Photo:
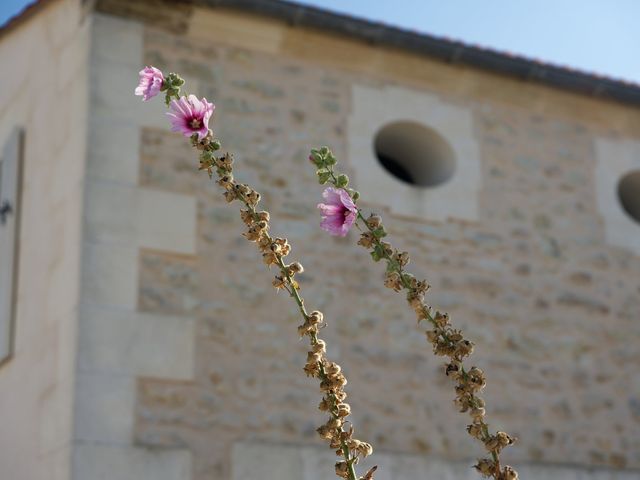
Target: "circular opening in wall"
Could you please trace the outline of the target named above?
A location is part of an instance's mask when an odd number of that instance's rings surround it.
[[[412,185],[422,187],[433,187],[444,183],[451,178],[455,169],[455,156],[453,150],[445,139],[433,129],[418,123],[409,121],[398,121],[386,125],[379,130],[375,137],[374,143],[375,153],[381,165],[395,178]]]
[[[637,222],[640,223],[640,170],[634,170],[624,175],[618,183],[618,195],[623,208],[630,217]]]

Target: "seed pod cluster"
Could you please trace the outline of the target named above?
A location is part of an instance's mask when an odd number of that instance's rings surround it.
[[[327,441],[341,459],[335,466],[335,472],[338,477],[350,480],[358,480],[354,467],[360,459],[372,454],[373,449],[370,444],[354,438],[354,430],[352,425],[347,419],[351,412],[351,406],[345,402],[347,395],[344,389],[347,380],[340,366],[326,357],[326,344],[319,336],[319,331],[324,325],[323,314],[319,311],[306,312],[296,277],[305,270],[300,262],[285,263],[285,258],[291,253],[291,247],[286,238],[272,237],[269,232],[270,228],[270,216],[268,212],[256,210],[261,195],[249,186],[235,181],[233,174],[233,157],[227,153],[217,156],[212,153],[220,148],[220,142],[213,140],[210,134],[201,141],[192,137],[192,143],[200,152],[200,170],[206,170],[211,178],[215,172],[218,177],[217,184],[224,189],[224,196],[227,202],[240,201],[246,206],[240,212],[241,218],[247,229],[242,235],[249,241],[255,243],[262,256],[263,263],[270,268],[275,266],[279,270],[271,284],[278,290],[286,290],[296,302],[304,321],[298,328],[298,333],[309,338],[310,346],[305,365],[303,369],[306,375],[318,379],[323,396],[318,408],[329,414],[327,421],[317,429],[318,435]],[[372,480],[374,469],[360,479]]]
[[[411,262],[408,252],[396,250],[389,242],[383,240],[387,235],[380,216],[374,214],[365,219],[358,210],[358,221],[363,229],[357,244],[369,250],[374,261],[385,260],[387,266],[384,278],[384,286],[397,292],[405,291],[407,301],[416,315],[418,324],[426,320],[431,326],[425,332],[427,340],[432,346],[435,355],[447,358],[445,374],[455,382],[455,404],[461,412],[469,413],[471,424],[466,428],[469,434],[483,443],[491,457],[479,460],[475,467],[483,476],[492,477],[497,480],[517,480],[517,473],[509,466],[501,467],[499,457],[502,449],[514,443],[515,439],[504,432],[490,434],[485,419],[485,402],[478,394],[486,385],[485,374],[479,367],[472,367],[467,371],[462,362],[473,353],[474,345],[470,340],[466,339],[460,330],[453,328],[448,314],[434,310],[425,303],[425,295],[430,288],[425,280],[418,280],[403,269]],[[329,178],[337,178],[338,174],[333,171],[334,161],[328,167]],[[315,150],[317,156],[323,150]],[[325,154],[333,159],[332,153]]]

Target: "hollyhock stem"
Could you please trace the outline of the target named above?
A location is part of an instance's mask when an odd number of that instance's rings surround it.
[[[283,260],[290,250],[290,246],[285,238],[272,237],[269,233],[269,212],[255,210],[260,198],[260,194],[247,185],[238,183],[234,180],[232,167],[233,159],[229,153],[219,156],[214,153],[220,149],[220,142],[214,138],[210,129],[204,136],[194,131],[190,138],[192,145],[200,151],[200,170],[205,170],[212,178],[214,171],[218,176],[217,183],[225,189],[224,196],[228,203],[239,199],[247,210],[241,210],[241,218],[249,230],[243,235],[249,240],[256,243],[267,266],[276,265],[280,272],[273,281],[273,287],[286,289],[294,300],[305,323],[298,327],[298,332],[309,337],[311,347],[304,370],[308,376],[319,378],[323,397],[319,409],[330,413],[330,419],[317,430],[322,437],[331,441],[330,445],[343,458],[335,466],[336,475],[349,480],[359,480],[354,467],[358,460],[372,454],[372,448],[368,443],[359,441],[353,437],[353,428],[345,429],[346,418],[350,413],[350,406],[344,402],[346,395],[343,388],[347,383],[340,366],[326,358],[326,343],[318,337],[318,332],[323,323],[323,316],[321,312],[307,312],[300,292],[300,288],[294,276],[304,270],[298,262],[287,265]],[[188,98],[197,113],[202,113],[201,105],[207,105],[206,100],[202,103],[195,97],[180,97],[180,88],[184,81],[174,73],[168,75],[162,91],[166,91],[165,101],[169,106],[172,96],[179,100]],[[371,480],[373,470],[363,478]]]
[[[447,365],[446,374],[459,382],[456,388],[456,401],[462,412],[470,411],[473,421],[468,427],[469,434],[483,442],[491,456],[491,460],[485,459],[479,460],[475,467],[484,477],[492,477],[496,480],[517,480],[519,474],[509,466],[502,468],[499,457],[500,451],[515,440],[504,432],[490,433],[485,419],[484,401],[476,395],[485,385],[484,373],[476,367],[466,370],[461,362],[472,352],[473,344],[464,338],[461,331],[450,327],[448,314],[433,311],[423,300],[424,296],[429,287],[426,281],[419,281],[402,269],[409,261],[408,252],[399,252],[388,243],[382,240],[386,235],[379,216],[364,217],[361,209],[356,207],[356,225],[363,232],[358,243],[366,248],[372,248],[371,256],[375,261],[384,260],[388,263],[384,285],[398,292],[406,289],[408,301],[418,316],[418,321],[427,320],[434,329],[426,332],[429,340],[434,345],[434,352],[438,355],[449,356],[451,360]],[[334,173],[334,165],[338,162],[328,148],[313,150],[310,159],[318,167],[317,173],[320,184],[329,183],[344,190],[349,181],[345,176]],[[359,193],[349,188],[350,194],[355,202],[359,197]]]

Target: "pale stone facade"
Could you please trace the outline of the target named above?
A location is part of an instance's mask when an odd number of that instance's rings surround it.
[[[482,451],[463,431],[468,420],[452,407],[452,389],[403,300],[382,287],[382,271],[355,242],[355,232],[343,241],[319,232],[316,206],[321,190],[306,159],[310,147],[328,143],[365,197],[364,206],[383,213],[394,243],[412,252],[413,271],[426,275],[433,286],[429,301],[447,310],[478,346],[473,360],[488,372],[486,395],[490,422],[521,439],[504,457],[527,479],[622,480],[640,478],[640,225],[627,218],[615,198],[615,179],[640,163],[640,109],[469,68],[233,10],[186,6],[143,8],[146,2],[103,1],[90,13],[72,0],[55,1],[0,41],[0,61],[24,69],[1,94],[0,134],[19,124],[26,124],[25,186],[15,358],[0,368],[0,411],[11,416],[11,428],[0,432],[0,464],[10,479],[309,480],[331,479],[333,458],[313,430],[322,422],[317,385],[302,372],[306,349],[297,338],[295,312],[284,295],[276,296],[269,286],[271,277],[242,236],[235,205],[228,206],[206,176],[195,172],[195,156],[183,137],[170,133],[161,100],[142,103],[131,95],[141,64],[183,73],[190,90],[217,103],[213,126],[226,148],[236,153],[239,178],[257,186],[273,219],[272,231],[288,236],[307,272],[300,278],[309,306],[325,311],[330,354],[344,366],[357,434],[374,445],[380,480],[479,478],[468,465]],[[449,184],[419,191],[392,178],[378,164],[370,147],[374,133],[386,123],[397,119],[419,121],[439,132],[456,153],[456,170]],[[60,76],[62,95],[53,98],[22,79],[40,64],[25,62],[19,52],[50,30],[68,32],[41,53]],[[36,105],[17,113],[22,102],[40,101],[50,114],[38,116]],[[59,45],[76,50],[57,59]],[[46,121],[46,135],[29,134]],[[70,97],[78,101],[77,108],[64,108]]]
[[[0,367],[0,478],[23,480],[39,479],[66,480],[71,479],[70,458],[73,445],[72,427],[78,304],[84,179],[87,130],[88,47],[91,23],[77,1],[65,0],[46,4],[38,13],[14,29],[0,34],[0,64],[2,68],[0,95],[0,144],[4,145],[17,127],[24,130],[23,176],[21,202],[21,225],[18,242],[20,255],[17,279],[16,312],[12,357]],[[0,258],[0,268],[11,260]]]

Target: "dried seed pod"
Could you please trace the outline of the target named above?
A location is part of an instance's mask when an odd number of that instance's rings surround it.
[[[402,283],[400,275],[397,272],[391,271],[386,274],[384,283],[386,287],[392,289],[399,292],[402,288]]]
[[[387,242],[383,241],[381,241],[380,244],[381,245],[386,256],[391,257],[393,254],[394,250],[391,244]]]
[[[231,174],[227,174],[222,176],[221,176],[217,182],[218,184],[219,185],[226,189],[232,189],[234,185],[233,180],[233,175]]]
[[[318,377],[320,373],[319,365],[316,363],[307,363],[303,369],[305,373],[308,377]]]
[[[474,421],[477,422],[482,421],[486,413],[485,409],[482,407],[474,407],[470,410],[470,414]]]
[[[326,344],[323,340],[319,339],[312,345],[312,350],[315,352],[324,354],[325,352],[326,354]]]
[[[489,459],[479,459],[474,467],[482,476],[487,477],[491,476],[495,470],[495,462]]]
[[[329,399],[325,395],[320,402],[318,408],[322,411],[329,411],[333,402]]]
[[[248,226],[250,226],[254,221],[253,215],[251,211],[249,210],[241,209],[240,214],[242,221]]]
[[[265,211],[261,211],[257,213],[257,215],[258,219],[267,222],[269,222],[270,218],[270,216],[269,212]]]
[[[284,279],[280,276],[276,276],[272,282],[272,284],[277,290],[284,288],[286,284]]]
[[[402,266],[406,266],[409,262],[410,260],[409,253],[405,251],[396,254],[395,258],[398,263]]]
[[[325,371],[328,376],[333,376],[341,373],[341,366],[334,362],[330,362],[329,364],[325,366]]]
[[[287,270],[290,276],[300,273],[304,271],[302,264],[298,262],[294,262],[287,266]]]
[[[513,468],[509,466],[505,466],[499,478],[499,480],[518,480],[518,474]]]
[[[252,206],[256,206],[259,202],[261,197],[259,196],[261,195],[253,190],[246,194],[246,198],[247,202],[248,203]]]
[[[495,435],[501,447],[503,448],[507,446],[512,445],[515,441],[516,439],[505,432],[501,431],[498,431]]]
[[[438,327],[442,328],[446,327],[449,323],[449,314],[437,311],[436,312],[434,317],[434,321]]]
[[[337,410],[336,415],[339,417],[345,417],[349,415],[351,410],[350,409],[350,405],[345,403],[342,403],[337,405]]]
[[[359,480],[373,480],[374,477],[373,476],[378,467],[377,466],[373,466],[370,470],[367,471],[365,475],[360,478]]]
[[[357,447],[357,451],[364,457],[370,456],[373,452],[373,447],[368,443],[364,442],[360,442],[359,446]]]
[[[459,357],[464,357],[470,355],[473,351],[474,344],[467,340],[462,340],[457,342],[455,348],[455,355]]]
[[[483,433],[483,429],[482,424],[476,423],[467,426],[467,432],[473,437],[479,439],[482,437]]]
[[[333,430],[336,430],[342,427],[344,421],[340,418],[332,418],[330,419],[329,419],[326,425]]]
[[[366,222],[369,227],[373,229],[377,228],[381,225],[382,221],[382,220],[380,216],[375,214],[371,214],[367,219]]]
[[[342,461],[335,464],[335,471],[337,476],[343,478],[348,478],[349,474],[349,468],[347,462]]]
[[[228,204],[229,203],[233,202],[237,197],[234,191],[232,190],[227,190],[229,191],[225,191],[223,195]]]
[[[456,361],[452,361],[452,362],[445,365],[445,375],[454,379],[458,379],[460,377],[461,371],[461,365],[460,363]]]
[[[308,319],[309,323],[314,324],[314,325],[322,323],[323,319],[323,315],[322,312],[316,310],[312,312],[308,315]]]
[[[375,237],[369,232],[365,232],[361,234],[360,238],[357,243],[357,244],[362,246],[366,248],[370,248],[374,245],[375,241]]]
[[[326,425],[322,425],[316,429],[317,433],[319,434],[322,439],[328,440],[332,438],[333,437],[333,433],[330,428]]]
[[[268,253],[263,253],[263,263],[268,266],[270,267],[272,265],[277,265],[278,263],[278,257],[272,252],[266,252]]]
[[[307,363],[319,363],[322,359],[322,355],[313,351],[309,351],[307,357]]]

